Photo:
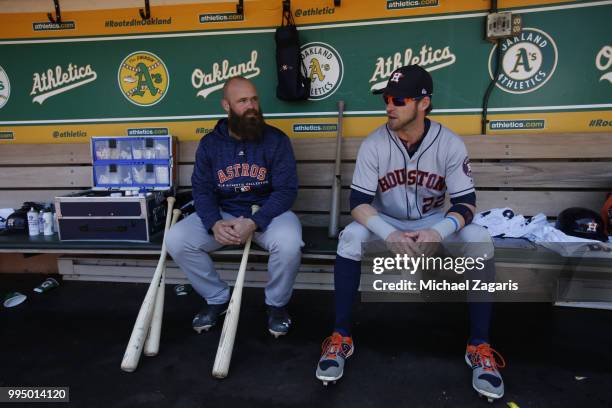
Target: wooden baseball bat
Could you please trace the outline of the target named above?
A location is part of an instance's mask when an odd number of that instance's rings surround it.
[[[228,306],[212,372],[212,375],[217,378],[222,379],[227,377],[231,360],[233,349],[238,323],[242,295],[248,259],[252,238],[252,233],[246,241],[238,273],[236,279],[233,293]],[[255,213],[259,207],[253,204],[251,213]]]
[[[172,211],[175,201],[175,197],[168,197],[168,207],[165,225],[164,234],[160,257],[154,274],[140,309],[121,363],[121,370],[128,372],[133,372],[137,367],[143,347],[144,342],[148,332],[153,312],[156,294],[162,273],[165,266],[166,252],[166,248],[165,244],[166,234],[169,229],[173,215]]]
[[[338,234],[338,226],[340,219],[340,207],[341,185],[341,156],[343,131],[342,122],[345,105],[343,100],[338,101],[338,119],[336,143],[336,152],[334,177],[332,185],[332,195],[330,215],[330,222],[328,228],[328,237],[332,238],[336,238]]]
[[[166,268],[164,262],[164,265],[158,288],[156,293],[154,310],[149,331],[145,342],[144,353],[147,356],[156,356],[159,351],[160,340],[164,306],[165,286],[165,276]],[[176,222],[181,214],[181,210],[177,209],[174,209],[170,229]]]

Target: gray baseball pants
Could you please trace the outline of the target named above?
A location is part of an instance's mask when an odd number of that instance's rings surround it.
[[[221,280],[208,253],[223,247],[205,228],[197,214],[194,213],[173,226],[166,235],[166,245],[168,252],[184,272],[194,288],[209,304],[221,304],[229,301],[230,293],[228,284]],[[299,220],[293,212],[287,211],[272,220],[265,232],[255,232],[252,240],[270,253],[268,265],[268,271],[270,278],[265,288],[265,301],[267,305],[279,307],[286,305],[290,300],[301,257],[302,237],[302,228]],[[234,219],[232,215],[221,211],[222,219]]]
[[[467,226],[452,234],[442,241],[442,245],[448,249],[454,256],[478,257],[482,257],[487,260],[493,258],[494,254],[494,248],[492,240],[489,234],[485,228],[479,225],[473,224],[468,224]],[[380,240],[380,238],[357,221],[353,221],[340,233],[337,254],[345,258],[357,261],[361,261],[362,255],[362,244],[371,241]],[[385,221],[401,231],[411,231],[429,228],[444,217],[442,213],[418,220],[399,220],[379,212],[379,214]]]

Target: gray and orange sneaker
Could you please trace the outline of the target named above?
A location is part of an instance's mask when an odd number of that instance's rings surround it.
[[[505,362],[500,353],[495,350],[487,343],[483,343],[476,346],[472,345],[468,345],[466,350],[465,359],[466,363],[471,367],[473,372],[472,381],[473,388],[482,396],[487,397],[489,403],[501,398],[504,394],[504,383],[498,368],[505,368]],[[496,361],[496,356],[500,358],[500,362]]]
[[[343,337],[339,332],[334,332],[331,336],[325,339],[322,345],[322,354],[317,367],[316,374],[316,378],[322,381],[325,387],[330,382],[334,383],[343,376],[345,361],[354,353],[354,345],[351,337]]]

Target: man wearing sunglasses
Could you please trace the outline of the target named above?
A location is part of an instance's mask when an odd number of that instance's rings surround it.
[[[483,277],[494,277],[493,246],[490,236],[484,228],[471,223],[476,209],[476,197],[466,148],[461,138],[439,123],[427,118],[432,108],[433,82],[429,73],[417,64],[399,68],[392,73],[386,87],[374,93],[381,93],[386,107],[387,123],[375,130],[365,139],[360,148],[351,186],[350,207],[354,221],[340,233],[334,272],[335,288],[335,324],[333,334],[325,340],[315,376],[325,383],[337,381],[343,374],[345,361],[354,351],[351,329],[352,323],[351,310],[359,287],[363,243],[383,240],[392,252],[416,256],[426,252],[431,255],[438,242],[454,256],[484,258]],[[503,380],[497,368],[504,366],[503,358],[489,346],[488,339],[492,305],[490,296],[472,296],[468,295],[470,318],[470,335],[464,359],[472,369],[472,384],[478,393],[492,399],[502,398],[504,391]],[[450,208],[445,211],[447,193],[450,198]],[[500,362],[496,361],[495,354],[501,358]]]

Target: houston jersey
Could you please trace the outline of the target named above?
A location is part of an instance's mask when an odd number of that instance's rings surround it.
[[[372,204],[378,211],[395,218],[404,220],[425,218],[444,211],[445,198],[447,191],[452,198],[475,192],[467,151],[462,139],[450,130],[437,122],[432,121],[429,129],[418,149],[411,157],[396,133],[388,128],[386,124],[376,129],[364,140],[359,150],[351,188],[366,194],[375,196]]]

